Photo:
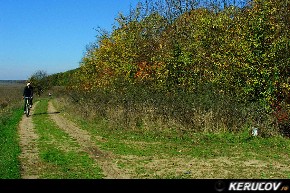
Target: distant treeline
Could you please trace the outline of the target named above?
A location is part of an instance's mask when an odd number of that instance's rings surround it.
[[[12,84],[16,83],[19,84],[23,84],[27,81],[25,80],[0,80],[0,84]]]

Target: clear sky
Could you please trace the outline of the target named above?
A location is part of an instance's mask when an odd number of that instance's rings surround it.
[[[99,27],[106,30],[111,31],[113,26],[116,22],[115,19],[119,13],[127,14],[130,10],[130,6],[135,7],[139,0],[0,0],[0,80],[25,80],[38,70],[42,70],[50,74],[61,72],[77,68],[86,50],[86,46],[95,41],[98,34],[96,30]]]

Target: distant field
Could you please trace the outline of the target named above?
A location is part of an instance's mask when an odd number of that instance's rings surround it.
[[[13,82],[12,80],[11,82],[7,81],[0,81],[0,113],[6,109],[15,107],[17,105],[22,104],[22,92],[24,87],[24,83],[22,83],[15,81]]]

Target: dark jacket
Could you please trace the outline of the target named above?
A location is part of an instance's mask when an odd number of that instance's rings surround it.
[[[29,86],[25,86],[23,93],[23,97],[32,97],[33,95],[33,88],[30,84]]]

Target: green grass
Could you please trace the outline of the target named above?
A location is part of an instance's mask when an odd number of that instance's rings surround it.
[[[100,179],[103,177],[101,169],[96,165],[86,152],[81,151],[79,146],[76,141],[69,137],[65,132],[58,128],[56,124],[50,119],[48,114],[46,114],[47,110],[48,101],[49,100],[45,99],[40,101],[36,107],[35,112],[35,116],[33,116],[33,121],[37,130],[39,137],[39,147],[40,157],[43,163],[42,174],[40,178],[48,179]]]
[[[255,137],[250,136],[249,132],[239,133],[199,133],[189,134],[182,136],[172,134],[170,137],[165,137],[157,133],[151,132],[145,133],[120,129],[113,130],[107,129],[107,125],[105,123],[95,122],[89,122],[80,118],[77,123],[84,129],[89,131],[94,136],[103,136],[106,140],[106,142],[97,142],[103,149],[110,150],[117,154],[130,155],[150,156],[155,155],[161,152],[170,156],[179,155],[178,151],[181,151],[183,155],[188,155],[193,157],[208,158],[219,156],[230,156],[234,155],[238,152],[240,152],[246,156],[248,155],[257,154],[262,158],[280,159],[277,153],[287,155],[290,150],[290,144],[287,139],[280,137],[271,137],[267,138]]]
[[[60,107],[65,116],[78,124],[80,128],[89,132],[96,144],[100,149],[110,151],[116,156],[114,162],[122,169],[128,169],[135,172],[135,178],[176,179],[191,178],[190,173],[188,175],[187,170],[179,173],[175,171],[176,159],[181,159],[186,163],[195,159],[199,163],[204,163],[215,164],[216,160],[228,160],[230,164],[228,165],[227,170],[229,170],[228,178],[260,178],[264,179],[271,178],[290,178],[290,170],[284,170],[289,164],[290,159],[289,155],[290,149],[290,144],[289,139],[280,136],[264,137],[254,137],[250,136],[249,127],[241,128],[239,133],[225,132],[221,133],[199,132],[190,132],[180,133],[173,129],[164,131],[159,129],[145,130],[141,126],[137,129],[132,129],[124,128],[124,125],[112,125],[109,119],[88,120],[79,116],[78,111],[74,111],[68,110],[73,106],[58,106],[67,104],[55,104],[55,106]],[[38,145],[40,160],[41,158],[40,169],[41,173],[40,178],[45,179],[99,179],[103,178],[102,171],[95,161],[91,159],[87,153],[81,150],[79,144],[62,130],[52,121],[47,113],[47,107],[49,99],[40,99],[38,104],[35,107],[34,115],[31,116],[37,132],[39,136]],[[20,152],[18,133],[17,128],[23,114],[22,109],[22,101],[17,105],[8,105],[0,114],[0,179],[20,179],[20,163],[18,159]],[[210,169],[212,173],[216,174],[225,169],[223,165],[217,165]],[[166,164],[175,164],[164,169],[165,165],[159,165],[165,162],[169,162]],[[157,167],[147,167],[155,161]],[[258,163],[251,165],[244,165],[250,162]],[[166,172],[156,173],[156,171],[162,171],[162,167]],[[206,176],[215,177],[208,174]]]
[[[18,124],[21,119],[23,112],[22,107],[21,109],[17,109],[12,111],[7,111],[8,114],[1,116],[0,121],[0,179],[20,179],[20,163],[18,159],[18,157],[20,154],[19,140],[17,130],[18,132]]]
[[[0,94],[1,92],[0,101],[0,179],[20,179],[20,163],[18,159],[20,152],[18,132],[18,125],[21,118],[23,114],[23,100],[21,100],[22,93],[23,89],[23,85],[18,83],[12,83],[14,84],[8,83],[6,84],[0,83]]]
[[[264,137],[254,137],[250,135],[249,128],[244,128],[243,132],[235,133],[226,132],[222,133],[214,133],[204,132],[192,133],[188,132],[183,135],[173,132],[169,135],[165,135],[159,131],[145,131],[125,129],[121,127],[112,129],[109,129],[107,120],[89,121],[77,116],[77,114],[73,114],[71,120],[75,121],[81,128],[90,132],[92,136],[101,136],[103,140],[95,139],[96,143],[101,149],[110,151],[117,155],[124,156],[135,156],[140,157],[133,161],[122,158],[119,163],[119,167],[124,168],[129,168],[134,170],[139,178],[162,178],[164,179],[169,178],[189,178],[189,174],[178,174],[173,171],[168,171],[168,174],[156,175],[154,169],[145,168],[144,165],[151,162],[150,157],[156,159],[172,159],[176,158],[193,159],[197,159],[201,162],[206,162],[213,159],[213,165],[216,159],[225,158],[231,161],[235,166],[231,168],[229,176],[237,179],[239,175],[246,178],[250,176],[253,178],[272,178],[272,176],[278,176],[278,178],[289,178],[290,174],[290,170],[284,171],[280,171],[272,165],[279,164],[288,166],[290,159],[289,155],[290,147],[290,143],[288,139],[280,136]],[[251,166],[242,164],[254,161],[257,163],[262,163],[267,165],[261,165]],[[212,168],[212,171],[217,173],[225,168]]]

